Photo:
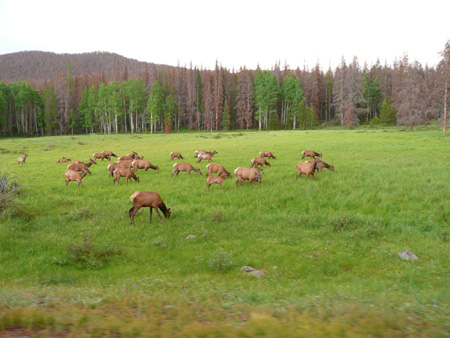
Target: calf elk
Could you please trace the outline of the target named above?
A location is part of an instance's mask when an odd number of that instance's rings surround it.
[[[320,169],[321,173],[324,167],[329,169],[330,171],[334,171],[334,166],[332,165],[330,165],[318,159],[316,159],[317,164],[316,169],[318,172]]]
[[[269,166],[270,168],[271,164],[268,161],[261,157],[258,157],[251,160],[251,167],[257,167],[258,165],[262,167],[264,165]]]
[[[71,161],[71,160],[70,158],[66,158],[63,156],[62,158],[57,160],[57,163],[62,163]]]
[[[224,176],[220,175],[218,176],[210,176],[207,178],[207,182],[206,184],[208,191],[210,186],[210,185],[214,184],[218,184],[219,185],[219,189],[221,189],[222,184],[225,179],[228,176]],[[230,176],[231,178],[231,175]]]
[[[170,160],[173,160],[174,158],[183,159],[185,158],[180,154],[182,153],[176,152],[171,152],[170,155]]]
[[[261,158],[267,157],[269,159],[271,158],[276,160],[277,158],[269,151],[262,151],[259,153]]]
[[[150,224],[152,219],[152,208],[155,209],[160,219],[160,223],[163,223],[162,217],[159,211],[160,208],[166,218],[170,218],[171,212],[170,208],[166,207],[159,194],[155,192],[141,191],[137,191],[132,195],[131,194],[130,199],[133,203],[133,207],[129,211],[131,225],[135,226],[134,220],[134,216],[140,208],[145,207],[150,207]]]
[[[89,171],[88,172],[87,168],[81,172],[73,170],[66,170],[65,175],[66,180],[65,181],[67,186],[70,181],[77,181],[79,186],[81,185],[83,188],[82,180],[86,175]]]

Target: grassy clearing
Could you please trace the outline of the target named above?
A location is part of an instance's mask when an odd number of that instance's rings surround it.
[[[14,176],[23,185],[18,207],[3,213],[0,228],[0,330],[7,332],[71,335],[169,336],[317,336],[449,336],[449,272],[450,208],[446,195],[450,187],[448,146],[439,131],[423,129],[412,133],[393,129],[371,130],[347,130],[203,133],[162,135],[111,135],[50,137],[27,139],[2,139],[0,146],[0,168]],[[224,181],[221,192],[215,184],[207,192],[205,175],[182,173],[171,178],[173,161],[168,160],[170,151],[180,151],[188,162],[206,172],[206,163],[196,164],[193,155],[196,149],[218,150],[213,160],[231,171],[240,166],[250,166],[250,160],[262,150],[272,151],[277,157],[265,171],[262,184],[235,186],[235,178]],[[141,181],[113,186],[104,161],[90,167],[93,174],[82,181],[86,188],[78,188],[75,182],[64,185],[64,165],[55,162],[62,156],[83,160],[102,150],[111,150],[121,156],[135,150],[160,167],[159,171],[138,171]],[[135,217],[136,228],[129,225],[128,211],[132,206],[129,196],[137,190],[157,191],[174,214],[160,226],[156,213],[150,226],[148,208],[140,210]],[[300,152],[308,148],[324,153],[323,160],[335,166],[335,171],[318,173],[315,180],[295,179]],[[266,270],[266,276],[259,279],[244,274],[239,270],[243,264]],[[405,249],[414,252],[420,259],[413,262],[400,260],[396,253]],[[17,165],[16,160],[24,151],[30,155],[24,165]]]

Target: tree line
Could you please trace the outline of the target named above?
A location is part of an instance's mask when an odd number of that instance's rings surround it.
[[[337,69],[324,72],[318,63],[314,68],[290,69],[288,65],[275,64],[270,70],[249,70],[244,67],[237,71],[224,68],[217,62],[214,70],[200,69],[196,67],[174,67],[164,66],[129,76],[126,68],[113,76],[107,76],[103,73],[85,73],[73,76],[71,60],[67,62],[66,69],[55,78],[42,82],[30,81],[0,82],[0,131],[2,135],[44,135],[88,133],[146,133],[194,130],[256,129],[263,130],[290,129],[310,129],[322,124],[334,124],[348,127],[361,124],[406,125],[411,127],[438,119],[446,122],[450,49],[448,41],[441,52],[442,60],[436,67],[423,66],[416,61],[410,62],[407,55],[390,65],[383,65],[378,61],[374,66],[360,65],[356,57],[348,64],[343,57]]]

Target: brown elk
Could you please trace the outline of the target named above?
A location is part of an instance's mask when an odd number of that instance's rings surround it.
[[[197,157],[202,154],[206,154],[208,152],[204,150],[196,150],[195,153],[194,157]]]
[[[117,161],[127,161],[134,160],[136,156],[135,154],[127,154],[129,155],[121,156],[117,159],[119,160]]]
[[[131,194],[130,199],[133,203],[133,207],[129,211],[131,225],[135,226],[134,220],[134,216],[140,208],[145,207],[150,207],[150,224],[152,219],[152,208],[155,209],[160,219],[160,223],[162,224],[163,220],[159,210],[161,210],[166,218],[170,218],[171,214],[171,209],[166,207],[159,194],[155,192],[141,191],[136,191],[132,196]]]
[[[115,170],[119,168],[132,168],[132,161],[130,160],[126,161],[121,161],[114,163],[110,163],[108,166],[109,173],[108,177],[114,176],[113,175],[114,170]]]
[[[235,175],[237,176],[236,184],[238,183],[242,186],[243,181],[248,180],[249,180],[250,184],[254,181],[258,182],[256,183],[261,183],[262,175],[263,175],[262,170],[263,169],[257,168],[238,167],[235,171]]]
[[[314,151],[310,150],[304,150],[306,151],[302,151],[302,159],[306,158],[304,157],[309,157],[315,159],[317,157],[321,158],[322,156],[321,152],[320,154]]]
[[[212,152],[207,152],[204,154],[200,154],[196,157],[198,157],[197,163],[199,163],[203,160],[206,160],[211,161],[213,156],[219,152],[214,151]]]
[[[221,189],[221,186],[226,177],[227,176],[218,175],[220,176],[209,176],[207,179],[207,181],[206,185],[208,190],[209,190],[210,185],[214,184],[218,184],[219,185],[219,189]]]
[[[103,151],[101,152],[107,156],[110,161],[111,159],[111,157],[116,157],[117,159],[117,155],[110,151]]]
[[[68,169],[70,170],[79,171],[83,171],[86,167],[86,169],[90,167],[93,164],[97,164],[94,160],[90,159],[89,163],[86,164],[86,163],[79,161],[73,161],[69,166],[68,164]],[[88,169],[88,173],[91,174],[89,170]]]
[[[302,173],[303,174],[306,175],[308,179],[311,174],[313,180],[314,178],[314,176],[317,164],[318,164],[317,161],[308,161],[304,162],[301,162],[297,164],[297,167],[298,173],[296,176],[296,178],[301,178]]]
[[[270,167],[271,165],[268,161],[261,157],[256,157],[258,158],[253,158],[251,161],[251,167],[257,167],[258,165],[262,167],[264,165]]]
[[[24,156],[22,157],[18,157],[17,160],[18,164],[24,164],[26,159],[29,155],[28,154],[24,154]]]
[[[218,175],[219,176],[232,177],[231,173],[225,170],[224,166],[219,164],[209,163],[206,167],[208,171],[207,177],[211,176],[212,173],[217,173]]]
[[[174,158],[183,159],[185,158],[180,154],[182,153],[176,152],[171,152],[170,155],[170,159],[173,160]]]
[[[63,156],[62,158],[57,160],[57,164],[58,163],[68,162],[72,160],[70,158],[66,158]]]
[[[187,163],[175,163],[173,166],[174,169],[171,175],[172,178],[175,173],[176,173],[177,177],[180,171],[187,171],[189,175],[191,171],[197,172],[200,175],[202,175],[200,169],[194,168],[191,164]]]
[[[148,171],[148,169],[159,170],[159,167],[152,164],[150,161],[146,160],[138,159],[140,160],[135,160],[132,162],[132,166],[135,172],[138,170],[136,169],[145,169],[145,171]]]
[[[261,158],[267,157],[269,159],[271,158],[276,160],[277,158],[269,151],[261,151],[259,154]]]
[[[106,157],[106,159],[110,160],[110,157],[104,153],[102,152],[100,153],[94,153],[93,156],[94,160],[101,159],[103,161]]]
[[[320,169],[321,173],[324,167],[329,169],[330,171],[334,171],[334,166],[332,165],[330,165],[318,159],[316,159],[317,164],[316,169],[318,172]]]
[[[67,184],[71,181],[76,181],[78,182],[78,186],[80,186],[84,187],[82,183],[82,179],[86,176],[87,173],[90,173],[88,169],[86,168],[81,172],[73,170],[66,170],[65,172],[65,176],[66,180],[65,181],[67,187],[69,185]]]
[[[128,183],[128,181],[132,178],[139,183],[140,183],[140,180],[130,168],[117,168],[119,169],[115,169],[113,173],[114,173],[115,177],[113,181],[114,185],[115,185],[116,180],[119,185],[120,185],[120,177],[126,177],[127,181],[127,185]]]

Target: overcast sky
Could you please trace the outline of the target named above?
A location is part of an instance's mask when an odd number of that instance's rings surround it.
[[[217,59],[223,67],[239,69],[242,65],[254,70],[258,64],[263,68],[271,68],[277,61],[293,68],[306,66],[312,69],[318,61],[324,70],[337,66],[343,56],[348,64],[356,55],[361,65],[366,61],[370,66],[379,58],[382,64],[391,64],[407,53],[411,61],[417,60],[424,65],[435,66],[439,59],[438,53],[450,37],[450,0],[409,1],[399,0],[379,0],[375,1],[353,0],[311,0],[307,1],[285,0],[260,1],[248,0],[169,0],[147,1],[79,0],[75,1],[57,0],[0,0],[0,54],[32,50],[46,51],[58,53],[78,53],[98,51],[113,52],[133,59],[161,64],[188,66],[191,62],[196,67],[213,68]]]

